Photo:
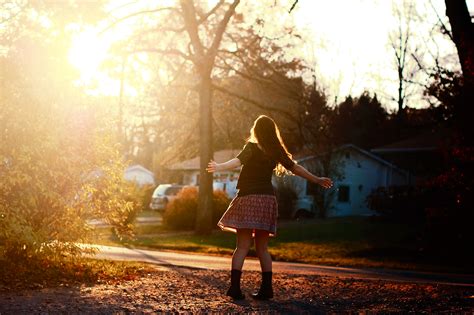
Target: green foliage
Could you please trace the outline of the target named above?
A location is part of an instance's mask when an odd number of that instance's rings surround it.
[[[176,230],[190,230],[194,228],[196,220],[198,201],[198,191],[196,187],[186,187],[179,192],[175,199],[171,200],[167,206],[163,216],[163,222],[166,227]],[[217,224],[218,221],[229,205],[229,199],[223,191],[214,191],[213,196],[213,201],[214,205],[213,210],[213,225]]]

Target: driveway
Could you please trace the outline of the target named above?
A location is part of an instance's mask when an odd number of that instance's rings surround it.
[[[275,273],[329,276],[333,276],[345,278],[358,279],[377,280],[433,284],[440,284],[460,286],[474,287],[474,275],[458,274],[451,274],[427,272],[418,272],[383,269],[368,269],[337,267],[297,263],[279,262],[273,262],[273,269]],[[228,270],[231,263],[231,258],[196,254],[182,253],[163,251],[145,250],[133,248],[117,247],[97,245],[86,245],[98,249],[98,252],[95,257],[100,259],[121,260],[146,262],[158,265],[188,267],[212,270]],[[247,258],[244,265],[244,270],[249,270],[256,271],[260,270],[259,261],[251,258]]]

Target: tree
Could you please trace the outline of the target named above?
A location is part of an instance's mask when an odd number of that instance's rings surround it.
[[[459,59],[466,84],[470,88],[474,87],[474,25],[466,3],[466,1],[452,0],[445,0],[446,8],[446,15],[448,16],[451,27],[452,38],[457,48]]]
[[[154,17],[152,24],[144,22],[138,26],[136,32],[124,44],[124,50],[131,54],[137,53],[147,53],[159,55],[164,66],[161,70],[166,69],[167,75],[163,84],[176,83],[182,75],[187,76],[188,90],[184,92],[188,95],[193,92],[199,92],[199,132],[201,166],[200,183],[200,205],[196,228],[199,233],[207,233],[211,230],[210,221],[210,194],[212,177],[205,172],[205,165],[212,156],[212,106],[213,90],[223,92],[221,84],[227,70],[223,70],[224,64],[223,60],[229,63],[225,66],[238,67],[242,60],[238,61],[237,54],[246,61],[250,61],[242,44],[239,32],[242,28],[264,27],[260,25],[253,25],[246,21],[243,13],[234,14],[239,1],[226,2],[222,0],[210,7],[207,2],[194,2],[190,0],[182,0],[177,6],[159,7],[134,12],[125,16],[117,17],[110,27],[127,19],[145,15]],[[263,106],[257,107],[261,109],[265,108],[269,110],[276,109],[280,113],[286,115],[282,101],[280,108]],[[260,38],[266,45],[266,56],[271,55],[269,40]],[[245,102],[259,105],[263,104],[248,98]],[[291,79],[296,82],[302,80],[295,77]],[[240,100],[244,102],[242,95],[238,95]],[[266,4],[259,5],[267,9]],[[274,79],[267,76],[265,80]],[[254,36],[251,40],[260,39]],[[262,44],[257,41],[254,45]],[[258,23],[263,23],[260,18]],[[233,17],[233,23],[229,23]],[[274,87],[275,92],[279,90]]]
[[[215,60],[221,43],[223,34],[240,0],[235,0],[231,3],[213,32],[215,32],[210,47],[206,47],[199,34],[198,23],[200,19],[191,0],[181,0],[181,4],[185,26],[187,32],[189,36],[194,52],[192,56],[192,60],[199,78],[200,125],[200,185],[198,211],[196,223],[196,232],[201,233],[210,233],[212,226],[212,211],[213,207],[212,194],[212,175],[206,171],[207,163],[213,158],[212,141],[212,87],[211,74],[215,64]],[[222,5],[224,1],[220,1],[208,14]]]
[[[391,134],[389,116],[378,100],[376,95],[372,97],[366,91],[356,99],[350,96],[336,107],[330,126],[334,135],[336,143],[340,145],[350,143],[357,145],[365,149],[369,149],[388,142],[391,138]]]
[[[196,225],[196,232],[202,234],[210,233],[212,226],[212,175],[205,171],[207,164],[213,157],[212,142],[212,75],[216,57],[228,24],[235,12],[240,0],[233,0],[230,4],[222,0],[206,11],[203,4],[196,6],[193,0],[181,0],[176,7],[159,7],[154,9],[135,12],[119,19],[113,23],[109,27],[126,19],[140,15],[156,13],[168,13],[166,23],[162,19],[154,30],[140,30],[136,35],[133,43],[128,43],[129,52],[144,52],[157,53],[164,56],[179,56],[178,69],[181,63],[191,66],[197,80],[196,84],[199,97],[199,114],[200,174],[199,204]],[[180,40],[176,40],[176,36],[180,36]],[[181,35],[187,34],[187,39]]]
[[[452,38],[456,46],[462,71],[463,83],[457,104],[458,109],[455,118],[459,126],[458,127],[463,142],[467,144],[472,145],[473,138],[472,133],[471,119],[473,114],[474,94],[474,26],[466,2],[461,0],[445,0],[446,8],[446,12],[451,26]]]
[[[408,3],[405,0],[400,7],[400,5],[394,5],[394,13],[397,19],[397,28],[389,34],[391,47],[394,54],[394,59],[397,75],[397,96],[392,98],[398,105],[397,117],[400,123],[403,120],[404,112],[408,100],[411,95],[410,87],[414,84],[416,84],[415,79],[418,70],[417,65],[412,56],[416,55],[415,49],[413,47],[413,31],[412,26],[415,13],[414,3]]]

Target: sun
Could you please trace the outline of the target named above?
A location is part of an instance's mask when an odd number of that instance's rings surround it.
[[[102,37],[96,29],[90,28],[84,30],[78,31],[72,36],[72,40],[68,56],[69,63],[77,69],[80,76],[76,83],[79,85],[87,87],[96,87],[90,94],[117,95],[119,92],[119,81],[111,78],[99,67],[108,57],[108,53],[111,42],[106,38]]]

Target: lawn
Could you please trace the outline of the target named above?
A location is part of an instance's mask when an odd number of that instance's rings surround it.
[[[417,239],[416,226],[404,223],[388,222],[378,219],[363,217],[350,217],[348,218],[332,218],[324,220],[289,221],[280,223],[277,237],[271,239],[269,251],[275,260],[342,266],[360,267],[391,268],[419,270],[463,272],[472,272],[472,262],[464,258],[452,259],[456,257],[430,254],[423,250]],[[209,236],[197,236],[190,231],[186,232],[175,232],[167,231],[163,226],[138,226],[135,240],[121,241],[114,237],[108,229],[101,229],[97,239],[98,243],[110,245],[123,245],[141,248],[195,252],[219,255],[231,255],[235,245],[235,234],[216,230]],[[250,256],[255,256],[255,252],[251,249]]]

